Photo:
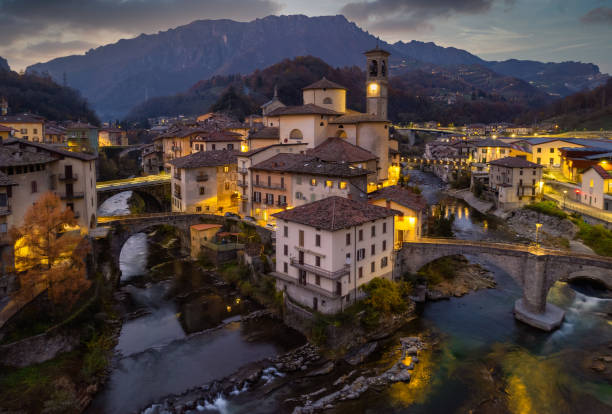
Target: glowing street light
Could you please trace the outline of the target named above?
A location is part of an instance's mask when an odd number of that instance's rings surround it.
[[[542,223],[536,223],[536,229],[535,240],[536,248],[539,248],[539,243],[538,238],[539,234],[539,230],[542,226]]]
[[[567,207],[566,206],[566,202],[567,190],[563,190],[563,208]]]

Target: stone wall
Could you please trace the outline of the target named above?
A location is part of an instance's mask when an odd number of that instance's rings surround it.
[[[79,336],[68,332],[53,332],[41,334],[8,344],[0,346],[0,365],[16,367],[24,367],[29,365],[43,362],[51,359],[62,353],[71,351],[79,345]]]

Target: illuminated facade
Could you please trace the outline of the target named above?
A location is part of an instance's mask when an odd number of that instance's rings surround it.
[[[504,209],[513,209],[532,202],[541,195],[543,187],[542,174],[543,166],[518,157],[508,157],[496,160],[489,162],[489,187],[497,196],[497,207]]]

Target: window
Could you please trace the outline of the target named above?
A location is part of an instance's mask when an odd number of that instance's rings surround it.
[[[0,223],[0,233],[7,233],[8,229],[7,224],[5,223]]]
[[[358,239],[359,241],[363,241],[363,229],[360,229],[358,233]]]
[[[316,186],[317,184],[317,180],[313,178],[313,179],[310,180],[310,185],[312,186]]]
[[[266,203],[269,205],[273,205],[274,203],[274,194],[268,193],[266,193]]]
[[[268,176],[267,179],[267,186],[270,187],[271,187],[271,176]]]
[[[285,226],[283,228],[283,233],[284,237],[288,237],[288,228],[289,227]]]
[[[284,245],[283,248],[283,252],[284,256],[288,256],[288,245]]]
[[[224,166],[223,168],[223,172],[226,173],[230,172],[229,171],[229,166]]]
[[[537,148],[537,153],[541,153],[542,151],[541,152],[542,148]]]
[[[376,252],[375,245],[376,244],[372,244],[371,247],[371,255],[375,255],[375,250]]]
[[[385,234],[386,234],[387,230],[387,223],[385,222],[383,222],[382,227],[382,233]]]
[[[346,235],[346,244],[347,246],[351,244],[351,235],[352,234],[348,233]]]
[[[550,153],[554,153],[554,148],[550,148]]]
[[[320,286],[320,277],[319,275],[315,275],[315,284]]]
[[[300,192],[296,192],[295,195],[296,199],[300,200],[303,199],[304,199],[304,197],[302,193]]]
[[[519,175],[523,176],[521,175],[523,175],[523,171],[521,168],[519,171]]]
[[[288,264],[285,262],[283,262],[283,271],[284,273],[288,273]]]
[[[333,102],[331,98],[330,97],[326,97],[325,99],[324,97],[323,104],[333,104]]]
[[[363,267],[359,267],[358,270],[358,277],[361,279],[363,276]]]
[[[320,256],[315,256],[315,265],[318,267],[320,267],[321,263],[321,260]]]
[[[253,193],[254,199],[255,202],[260,203],[261,201],[261,192],[257,192],[257,191]]]
[[[201,212],[202,211],[202,207],[201,206],[197,206],[196,208],[196,212]]]
[[[216,149],[216,145],[214,144],[212,144],[212,150],[215,150]]]
[[[229,190],[230,188],[230,183],[229,181],[225,181],[224,184],[224,186],[225,190]]]
[[[233,150],[234,146],[233,144],[228,144],[227,147],[228,150]]]
[[[32,181],[31,184],[31,193],[37,193],[37,183],[36,181]]]
[[[304,246],[304,232],[303,230],[299,230],[299,246],[302,247]]]
[[[281,177],[280,181],[280,185],[281,189],[284,189],[285,188],[284,181],[284,177]]]
[[[376,235],[376,227],[374,224],[371,228],[371,237],[375,237]]]
[[[388,264],[388,259],[387,257],[383,257],[381,260],[381,268],[383,268],[387,266]]]
[[[293,129],[290,133],[289,139],[301,139],[303,138],[303,134],[302,133],[299,129]]]
[[[255,182],[258,186],[259,185],[260,179],[259,175],[256,175],[255,178]]]
[[[359,261],[364,259],[365,257],[365,248],[362,248],[357,250],[357,260]]]
[[[326,188],[330,188],[333,187],[333,181],[329,180],[326,180],[325,184]]]
[[[375,262],[371,262],[371,273],[374,273],[375,271]]]
[[[340,181],[338,185],[338,188],[341,189],[346,189],[347,187],[347,183],[343,181]]]
[[[385,240],[383,240],[382,245],[382,251],[386,251],[387,245],[387,241]]]
[[[296,184],[301,185],[302,183],[302,176],[298,175],[297,177],[296,175]]]
[[[200,187],[199,189],[199,193],[200,195],[204,195],[205,193],[205,187]]]
[[[483,149],[480,151],[484,154],[488,153],[487,152],[487,149]]]
[[[505,149],[501,149],[500,152],[500,154],[505,154]]]
[[[8,204],[8,198],[6,193],[0,193],[0,207],[6,207]]]
[[[318,234],[316,234],[315,237],[315,246],[320,247],[321,245],[321,236]]]

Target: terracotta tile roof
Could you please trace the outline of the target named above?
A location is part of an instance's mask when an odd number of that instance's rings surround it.
[[[542,168],[542,166],[536,163],[530,162],[523,158],[519,157],[507,157],[491,161],[488,164],[493,165],[506,167],[513,168]]]
[[[397,210],[393,210],[359,201],[337,196],[334,196],[300,206],[293,209],[280,212],[272,215],[277,218],[329,231],[335,231],[356,226],[379,219],[395,215],[400,214]]]
[[[219,150],[215,151],[200,151],[187,156],[174,159],[168,162],[176,168],[186,168],[184,169],[214,166],[219,166],[232,164],[236,164],[236,158],[237,152],[228,150]]]
[[[98,156],[92,154],[81,152],[73,152],[59,147],[55,145],[46,144],[28,141],[21,139],[10,138],[4,141],[4,146],[11,146],[18,147],[29,146],[37,148],[48,152],[56,155],[79,159],[85,161],[97,160]]]
[[[249,139],[278,139],[280,135],[279,132],[279,128],[277,127],[264,127],[260,129],[255,131],[254,131],[249,134]]]
[[[24,150],[16,146],[8,146],[4,145],[0,147],[0,167],[19,166],[37,164],[44,164],[52,162],[56,160],[56,158],[46,153]]]
[[[0,125],[0,131],[5,132],[10,132],[14,129],[13,128],[2,125]]]
[[[205,142],[235,142],[243,140],[241,134],[236,133],[228,131],[214,131],[207,134],[199,135],[193,138],[192,141]]]
[[[472,139],[471,144],[476,147],[499,147],[506,148],[511,147],[511,144],[502,141],[497,139],[487,138],[483,139],[479,139],[473,140]]]
[[[307,105],[295,106],[291,106],[281,107],[277,108],[268,114],[268,116],[291,115],[308,115],[312,114],[329,115],[341,115],[341,113],[325,108],[312,104],[305,104]]]
[[[354,163],[368,161],[377,159],[376,155],[362,148],[347,142],[346,139],[331,137],[322,142],[321,144],[314,148],[307,151],[307,154],[315,156],[325,161],[330,161]]]
[[[44,118],[40,116],[24,113],[26,114],[10,115],[0,116],[0,123],[40,123],[44,122]]]
[[[97,129],[99,128],[86,122],[80,122],[70,121],[65,124],[66,129]]]
[[[406,189],[396,185],[397,186],[389,186],[368,194],[368,198],[372,201],[383,199],[395,202],[398,204],[416,211],[424,211],[427,207],[427,203],[425,199],[421,194],[417,194],[408,189]]]
[[[322,79],[311,84],[303,88],[303,90],[316,89],[341,89],[346,90],[347,88],[337,83],[331,81],[323,77]]]
[[[367,175],[375,172],[352,167],[347,163],[343,162],[331,162],[323,161],[313,156],[305,154],[279,153],[270,158],[251,167],[252,170],[258,170],[295,173],[318,175],[336,177],[350,177]]]
[[[214,228],[220,228],[223,226],[219,224],[211,224],[201,223],[203,224],[199,224],[193,225],[189,228],[200,231],[202,230],[206,230]]]
[[[356,114],[348,114],[329,120],[329,124],[350,124],[355,123],[378,122],[391,122],[383,117],[372,114],[368,114],[358,113]]]
[[[609,171],[605,170],[602,166],[598,165],[594,165],[590,168],[593,168],[604,180],[611,179],[612,179],[612,173]]]

